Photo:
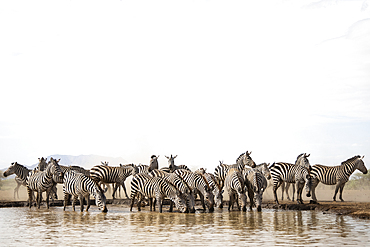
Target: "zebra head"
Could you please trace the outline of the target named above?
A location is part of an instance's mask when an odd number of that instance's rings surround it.
[[[268,169],[269,164],[263,163],[259,165],[258,166],[258,170],[260,170],[265,177],[265,178],[269,180],[270,178],[271,180],[271,174],[269,168]]]
[[[239,157],[237,160],[237,164],[240,164],[252,167],[253,168],[257,167],[256,166],[256,164],[250,156],[251,152],[246,151],[245,153],[240,156]]]
[[[106,205],[106,197],[103,192],[104,191],[100,190],[98,186],[95,186],[95,190],[93,191],[93,195],[95,199],[95,203],[98,207],[98,209],[105,213],[108,211]]]
[[[311,170],[311,166],[307,158],[311,155],[309,153],[308,155],[305,153],[300,154],[297,158],[295,163],[296,165],[300,165],[307,168],[310,172]]]
[[[37,168],[40,172],[41,171],[45,170],[48,164],[46,161],[48,160],[42,157],[41,159],[39,158],[38,157],[39,162]]]
[[[17,162],[15,162],[11,163],[11,166],[3,173],[4,177],[6,177],[15,173],[16,167],[18,164]]]
[[[177,155],[173,156],[172,157],[172,153],[170,157],[166,156],[165,156],[168,160],[169,167],[172,173],[175,169],[174,159],[178,156]]]
[[[184,213],[188,211],[187,203],[187,199],[185,194],[181,193],[180,191],[176,191],[176,195],[172,202],[174,202],[176,207],[180,212]]]
[[[60,160],[61,159],[56,160],[52,158],[50,158],[50,162],[49,160],[48,165],[45,170],[47,173],[55,175],[63,179],[63,177],[64,175],[62,170],[58,163]]]
[[[363,161],[364,156],[360,157],[359,155],[355,162],[356,166],[356,170],[357,169],[363,173],[363,174],[367,174],[367,172],[368,172],[366,167]]]

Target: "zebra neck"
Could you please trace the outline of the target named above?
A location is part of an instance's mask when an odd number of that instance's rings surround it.
[[[353,163],[349,163],[351,164],[348,164],[344,166],[343,166],[342,170],[343,168],[344,173],[348,176],[350,176],[356,169],[356,165]]]

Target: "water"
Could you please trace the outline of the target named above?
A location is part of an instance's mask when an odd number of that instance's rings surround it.
[[[254,212],[241,212],[237,211],[229,212],[225,209],[217,210],[213,213],[199,213],[191,214],[147,212],[149,211],[136,212],[136,208],[132,213],[127,207],[109,205],[109,213],[100,213],[94,205],[89,212],[73,212],[70,207],[65,213],[61,207],[43,208],[0,208],[0,246],[96,246],[148,245],[155,246],[163,245],[168,246],[264,246],[280,245],[317,246],[364,245],[370,242],[370,221],[358,219],[347,216],[339,216],[313,211],[287,211],[263,209],[262,213]]]

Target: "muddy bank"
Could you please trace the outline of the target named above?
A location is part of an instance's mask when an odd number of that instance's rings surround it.
[[[324,214],[329,213],[339,215],[348,215],[359,218],[364,219],[370,219],[370,202],[340,202],[324,201],[317,204],[310,204],[306,201],[305,204],[298,204],[295,202],[285,201],[278,205],[271,201],[265,201],[261,207],[269,209],[294,210],[314,210],[323,212]],[[27,206],[27,201],[0,201],[0,207],[23,207]],[[131,201],[128,199],[107,199],[106,204],[122,205],[129,206]],[[50,202],[50,207],[57,206],[63,206],[63,200],[55,200],[54,202]],[[95,200],[90,200],[91,205],[95,205]],[[200,209],[200,203],[201,202],[197,201],[197,208]],[[169,203],[166,199],[163,205],[168,205]],[[228,203],[226,200],[223,205],[227,207]],[[43,202],[43,206],[45,206],[45,202]],[[78,201],[76,205],[80,205]]]

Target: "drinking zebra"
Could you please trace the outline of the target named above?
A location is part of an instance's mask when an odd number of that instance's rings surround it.
[[[295,183],[297,190],[297,201],[299,204],[303,204],[302,193],[304,185],[306,190],[306,197],[310,197],[312,181],[309,170],[305,167],[301,165],[280,162],[278,163],[273,163],[269,168],[272,176],[273,182],[273,190],[275,202],[279,205],[276,192],[282,182],[291,183]]]
[[[64,205],[64,210],[65,210],[69,199],[69,195],[73,195],[72,202],[72,207],[75,212],[75,203],[79,198],[80,202],[80,211],[83,212],[84,206],[84,198],[87,202],[86,213],[90,207],[90,194],[95,198],[95,203],[102,212],[107,212],[106,202],[106,198],[104,194],[101,190],[99,186],[90,178],[83,174],[72,170],[65,172],[63,181]]]
[[[206,179],[211,189],[212,193],[214,197],[214,202],[215,206],[219,208],[223,208],[223,195],[222,195],[224,191],[223,191],[218,183],[216,178],[213,174],[209,173],[206,172],[206,169],[202,168],[199,169],[194,172],[197,173],[198,173],[203,175]]]
[[[210,212],[214,211],[214,200],[212,192],[210,187],[206,179],[203,175],[192,172],[187,170],[181,169],[177,169],[174,173],[180,176],[192,189],[195,195],[199,194],[203,209],[204,210],[206,210],[206,206]]]
[[[342,165],[332,167],[328,166],[320,165],[316,165],[312,166],[312,170],[311,173],[313,178],[312,187],[312,202],[317,204],[317,197],[316,199],[315,189],[317,185],[321,182],[326,185],[336,185],[335,192],[333,197],[333,201],[336,201],[336,196],[339,190],[340,194],[339,195],[339,199],[343,202],[342,194],[345,183],[348,182],[349,178],[356,169],[360,170],[363,174],[367,174],[367,169],[364,164],[363,160],[364,156],[362,157],[358,155],[348,159],[340,164]]]
[[[225,187],[229,195],[229,204],[228,209],[229,211],[233,209],[234,203],[235,202],[236,202],[238,210],[242,209],[244,213],[246,210],[246,198],[244,180],[242,174],[239,169],[233,168],[228,171],[228,173],[225,179]],[[241,207],[239,205],[239,200],[241,203]]]
[[[59,165],[57,160],[51,158],[48,165],[44,171],[33,170],[29,175],[27,179],[28,201],[30,209],[32,205],[32,196],[33,198],[32,192],[35,191],[37,192],[37,207],[40,208],[42,192],[46,191],[46,198],[47,208],[49,208],[49,197],[51,190],[55,183],[53,180],[53,175],[63,178],[63,173]]]
[[[135,175],[137,172],[137,170],[133,164],[123,165],[119,167],[114,167],[103,165],[97,165],[90,169],[90,176],[99,186],[99,183],[103,182],[104,183],[117,183],[117,185],[119,185],[123,187],[125,194],[126,198],[128,198],[127,191],[126,193],[125,180],[131,175]],[[118,187],[119,186],[115,186],[115,187],[112,194],[113,199],[115,199],[114,195]]]
[[[159,212],[162,213],[162,207],[165,196],[175,203],[176,208],[181,212],[187,212],[186,199],[181,192],[176,189],[176,187],[164,179],[159,177],[152,177],[148,175],[144,174],[138,174],[133,177],[131,184],[131,200],[130,211],[132,211],[133,204],[136,196],[138,196],[139,200],[137,204],[138,208],[138,211],[141,211],[141,201],[143,197],[149,198],[150,206],[150,211],[155,210],[155,206],[151,199],[155,198],[158,203]]]
[[[263,194],[267,187],[267,181],[265,175],[259,170],[255,168],[251,169],[245,170],[244,178],[246,186],[248,190],[248,194],[250,201],[250,210],[251,210],[255,203],[258,211],[260,212],[262,208],[262,200]]]
[[[238,164],[229,165],[225,164],[221,161],[219,161],[220,163],[215,169],[214,175],[217,181],[220,186],[221,190],[223,189],[226,176],[228,173],[230,169],[235,168],[242,172],[245,166],[245,165],[240,163]]]
[[[194,194],[192,190],[192,189],[183,178],[179,175],[175,173],[167,173],[157,169],[151,171],[150,174],[153,177],[160,177],[164,179],[172,184],[182,193],[186,196],[187,207],[190,213],[194,213],[195,211],[195,201]],[[173,202],[171,200],[170,206],[170,210],[168,211],[172,212],[173,208]]]
[[[168,160],[169,168],[169,172],[173,172],[178,169],[184,169],[190,171],[192,171],[185,165],[180,165],[178,166],[174,164],[174,160],[177,156],[178,155],[172,156],[172,153],[170,157],[166,156],[165,156]],[[167,169],[163,170],[167,172]]]
[[[248,166],[253,168],[257,166],[256,165],[255,163],[250,156],[250,155],[252,152],[245,151],[247,152],[241,154],[236,160],[236,164],[239,165]]]

